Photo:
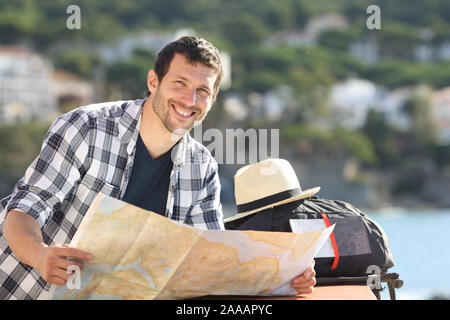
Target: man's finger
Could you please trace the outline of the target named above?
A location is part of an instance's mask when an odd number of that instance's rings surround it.
[[[310,271],[306,270],[304,273],[298,276],[292,280],[292,283],[295,284],[301,283],[305,282],[314,278],[316,274],[314,270]]]
[[[316,274],[315,270],[313,269],[309,270],[308,271],[308,272],[303,275],[305,279],[309,279],[315,276]]]
[[[75,248],[71,248],[62,247],[58,248],[58,255],[61,256],[73,258],[77,258],[83,260],[88,260],[92,259],[92,255],[89,253],[82,250]]]
[[[54,267],[51,271],[51,276],[59,278],[65,281],[70,278],[72,274],[67,272],[67,270],[62,268]]]
[[[294,282],[292,285],[293,288],[297,289],[305,289],[311,287],[313,287],[316,283],[316,279],[314,278],[311,279],[303,282]]]
[[[59,267],[63,269],[67,270],[69,267],[74,265],[79,267],[81,271],[82,268],[83,270],[84,264],[82,261],[78,261],[70,260],[63,258],[58,258],[55,262],[55,266]]]
[[[54,277],[50,277],[47,282],[51,283],[52,284],[61,285],[59,286],[65,285],[66,282],[67,281],[60,278],[53,276]]]
[[[302,278],[303,280],[312,278],[313,277],[317,274],[316,273],[314,269],[315,268],[309,268],[307,269],[306,269],[304,273],[299,276],[298,278]]]

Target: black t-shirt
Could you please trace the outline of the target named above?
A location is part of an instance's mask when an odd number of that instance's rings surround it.
[[[122,200],[126,202],[162,215],[165,215],[168,192],[170,180],[170,174],[173,167],[173,163],[171,157],[172,148],[168,152],[156,159],[152,158],[147,149],[139,134],[136,147],[136,152],[130,179],[127,184],[127,188]]]

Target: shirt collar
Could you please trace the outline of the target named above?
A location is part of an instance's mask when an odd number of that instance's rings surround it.
[[[173,169],[176,171],[183,167],[185,163],[188,156],[187,152],[189,140],[190,137],[188,132],[187,131],[180,139],[174,147],[172,153]]]
[[[121,143],[128,144],[127,149],[128,154],[131,154],[135,147],[137,140],[142,114],[142,108],[144,103],[146,99],[139,99],[134,101],[128,102],[124,102],[121,106],[123,110],[123,113],[119,121],[118,128],[118,138]]]

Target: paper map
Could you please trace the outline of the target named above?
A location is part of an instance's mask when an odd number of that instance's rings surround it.
[[[93,254],[93,259],[85,264],[79,275],[79,288],[70,289],[69,286],[52,286],[49,297],[53,299],[183,299],[209,295],[261,295],[272,296],[297,294],[290,284],[292,279],[301,274],[310,264],[315,255],[331,233],[333,226],[316,231],[297,234],[276,232],[216,230],[201,230],[171,220],[155,213],[139,208],[100,193],[93,202],[70,244],[70,245]]]

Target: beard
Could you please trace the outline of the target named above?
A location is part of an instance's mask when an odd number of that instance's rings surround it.
[[[196,114],[192,116],[193,118],[183,123],[179,122],[177,119],[170,115],[172,107],[172,103],[186,108],[184,104],[171,99],[167,100],[167,104],[166,101],[158,89],[153,93],[154,97],[152,103],[153,110],[160,119],[165,128],[170,132],[179,135],[183,135],[186,131],[190,131],[193,127],[203,121],[206,115],[207,114],[201,115],[200,109],[195,107],[190,107]]]

